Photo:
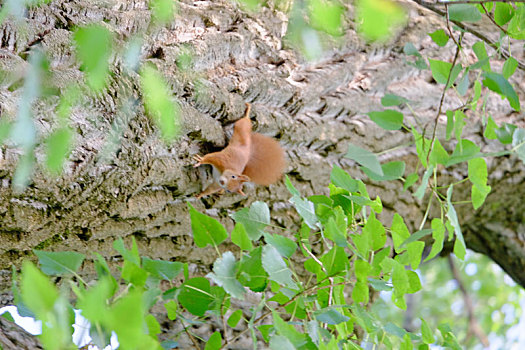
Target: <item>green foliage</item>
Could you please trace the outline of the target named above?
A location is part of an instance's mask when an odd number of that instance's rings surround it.
[[[74,35],[74,40],[76,45],[78,58],[82,63],[82,69],[85,71],[87,84],[95,91],[101,91],[106,85],[109,72],[109,59],[112,47],[113,35],[105,26],[95,24],[90,25],[77,29]]]
[[[390,0],[359,0],[356,4],[358,31],[368,40],[375,41],[383,41],[387,39],[391,36],[393,30],[404,25],[407,19],[406,13],[400,5]]]
[[[180,106],[173,100],[171,92],[164,79],[156,69],[150,65],[145,65],[141,71],[141,86],[143,90],[143,98],[145,107],[147,112],[161,130],[162,136],[165,141],[172,141],[180,133],[180,125],[181,113]]]
[[[446,45],[450,38],[445,32],[443,29],[439,29],[430,34],[429,32],[429,35],[432,39],[438,46],[443,47]]]
[[[74,307],[91,322],[90,335],[99,348],[106,346],[113,331],[124,349],[159,349],[177,345],[177,338],[159,343],[160,326],[150,310],[162,302],[169,318],[191,333],[186,324],[200,323],[215,317],[224,328],[202,338],[206,349],[218,349],[232,343],[227,328],[247,327],[255,345],[259,335],[271,349],[356,349],[373,347],[404,349],[438,347],[457,349],[473,345],[448,306],[462,297],[458,291],[444,286],[451,279],[440,255],[452,247],[455,258],[478,267],[479,276],[461,274],[469,286],[479,281],[476,296],[487,311],[477,315],[484,330],[503,333],[510,327],[501,310],[504,305],[512,305],[515,319],[519,317],[518,291],[496,291],[503,279],[501,272],[494,272],[487,261],[467,251],[457,207],[466,203],[480,209],[491,191],[487,156],[513,154],[525,162],[525,129],[506,123],[499,126],[486,112],[487,96],[493,92],[508,100],[510,107],[519,112],[522,104],[511,80],[521,63],[510,55],[498,71],[492,69],[502,64],[492,64],[499,54],[505,55],[503,41],[525,38],[525,5],[498,2],[485,4],[497,24],[504,27],[496,51],[481,41],[467,47],[455,26],[428,33],[437,46],[462,45],[457,57],[426,57],[410,42],[403,46],[407,64],[428,71],[442,88],[444,100],[455,94],[461,105],[445,111],[450,103],[436,102],[436,124],[446,115],[446,125],[429,132],[428,123],[420,119],[408,99],[387,92],[380,100],[385,110],[366,112],[373,123],[390,132],[410,131],[413,139],[409,147],[417,152],[417,165],[396,160],[380,163],[388,149],[376,154],[350,143],[346,157],[358,163],[363,174],[372,181],[404,181],[405,192],[427,208],[418,227],[395,211],[391,224],[383,222],[381,197],[370,198],[366,185],[336,165],[332,168],[327,193],[304,198],[287,176],[284,182],[291,195],[289,201],[298,213],[301,228],[296,232],[272,224],[269,206],[261,200],[230,215],[236,223],[230,235],[221,222],[188,205],[192,236],[198,248],[212,246],[217,256],[207,277],[190,275],[188,266],[181,262],[156,260],[141,256],[134,239],[129,250],[121,239],[113,244],[123,261],[117,278],[99,253],[92,256],[97,278],[95,284],[85,284],[78,272],[86,257],[80,253],[34,251],[40,268],[26,261],[19,277],[14,276],[14,292],[20,309],[43,321],[42,345],[50,349],[73,349],[71,338]],[[113,82],[110,78],[109,62],[120,50],[113,51],[114,35],[107,24],[94,23],[76,29],[72,37],[86,82],[58,91],[49,77],[49,62],[39,50],[32,50],[15,121],[0,119],[0,140],[20,147],[21,155],[12,181],[15,189],[24,190],[36,165],[35,148],[44,145],[46,170],[58,176],[74,146],[75,131],[68,119],[84,95],[93,98]],[[325,47],[339,41],[346,27],[346,5],[334,0],[290,1],[289,19],[285,43],[299,49],[307,59],[319,59]],[[167,143],[173,141],[181,131],[181,108],[171,90],[174,82],[166,79],[151,63],[140,62],[141,40],[136,38],[126,43],[125,68],[139,73],[140,101]],[[355,2],[355,25],[362,37],[370,41],[386,41],[408,18],[399,4],[389,0],[359,0]],[[33,120],[32,104],[52,94],[57,99],[56,117],[48,134],[40,135]],[[470,4],[447,5],[450,22],[478,22],[484,14],[483,7]],[[480,142],[466,137],[471,120],[482,120],[485,138],[498,141],[502,151],[483,155]],[[177,7],[171,0],[150,0],[153,27],[171,22]],[[423,300],[416,316],[421,320],[413,333],[401,328],[403,312],[415,292]],[[7,2],[0,12],[0,18],[21,16],[25,5],[37,6],[43,1]],[[248,289],[260,297],[261,302],[248,310],[232,308],[232,299],[244,299]],[[178,70],[188,75],[192,67],[192,51],[183,46],[175,63]],[[464,168],[466,176],[453,184],[438,176],[440,170],[454,166]],[[242,0],[243,8],[253,10],[265,5],[261,0]],[[470,65],[461,59],[467,49],[474,52],[478,61]],[[63,281],[58,289],[47,276],[59,276]],[[471,198],[454,198],[468,192]],[[427,256],[424,245],[432,245]],[[380,298],[370,298],[378,291]],[[117,280],[127,285],[123,289]]]

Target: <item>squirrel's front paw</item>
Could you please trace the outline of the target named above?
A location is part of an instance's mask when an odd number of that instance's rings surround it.
[[[196,160],[196,164],[193,165],[193,167],[197,167],[201,165],[202,159],[203,159],[202,156],[201,156],[197,154],[192,157],[195,162]]]

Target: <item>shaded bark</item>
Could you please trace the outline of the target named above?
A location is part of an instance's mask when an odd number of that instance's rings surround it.
[[[0,242],[0,267],[3,271],[0,285],[9,303],[10,266],[32,257],[32,249],[71,250],[87,254],[96,251],[115,263],[120,259],[112,245],[116,238],[136,239],[144,256],[188,262],[196,275],[208,271],[216,256],[211,250],[196,248],[193,244],[187,207],[188,201],[199,210],[218,218],[231,230],[232,222],[228,214],[257,200],[267,201],[275,224],[293,229],[297,224],[297,216],[288,201],[290,196],[282,181],[274,185],[247,189],[248,196],[228,195],[197,200],[193,196],[210,182],[211,170],[192,168],[192,156],[219,149],[225,145],[234,121],[242,116],[245,102],[252,102],[257,131],[277,138],[286,150],[288,161],[287,173],[296,187],[305,195],[326,193],[331,167],[336,164],[369,184],[370,195],[380,195],[385,209],[383,220],[388,225],[394,212],[399,212],[414,231],[419,225],[425,209],[408,191],[403,191],[401,181],[372,183],[365,178],[354,162],[344,158],[349,142],[378,153],[410,142],[411,134],[381,130],[366,117],[365,112],[382,109],[379,99],[386,93],[394,93],[409,99],[421,125],[430,133],[443,87],[433,82],[429,71],[421,71],[407,64],[408,59],[401,51],[406,42],[412,42],[424,55],[450,61],[455,53],[452,43],[439,50],[426,35],[445,24],[442,19],[409,1],[405,2],[410,15],[409,25],[385,46],[367,45],[357,35],[350,25],[338,48],[329,52],[317,63],[307,63],[283,44],[287,16],[276,10],[264,9],[256,14],[246,14],[227,1],[184,1],[179,4],[179,14],[170,26],[145,34],[141,58],[154,63],[166,77],[183,110],[183,130],[179,139],[170,146],[162,142],[156,129],[140,107],[122,112],[123,105],[140,97],[137,73],[125,71],[121,58],[112,59],[112,76],[108,89],[96,97],[85,96],[72,113],[71,122],[77,133],[75,148],[61,177],[52,178],[39,168],[35,171],[31,185],[22,193],[12,192],[11,179],[20,153],[8,144],[0,148]],[[52,80],[61,90],[83,79],[71,42],[73,27],[101,21],[114,33],[120,46],[135,34],[145,32],[150,20],[147,1],[77,1],[57,0],[29,11],[23,27],[10,18],[0,28],[0,68],[7,73],[0,82],[0,110],[2,118],[15,119],[22,88],[13,89],[27,68],[26,55],[38,44],[50,59]],[[525,287],[525,241],[523,221],[524,165],[513,156],[490,160],[490,184],[494,190],[478,212],[466,205],[457,207],[468,247],[491,257],[521,285]],[[53,128],[57,97],[49,97],[34,105],[38,131],[45,137]],[[498,121],[519,123],[519,115],[495,94],[488,94],[486,111]],[[415,147],[404,147],[382,155],[381,161],[405,160],[408,173],[416,169]],[[479,120],[471,118],[465,131],[488,151],[500,149],[500,144],[482,141]],[[180,71],[175,63],[180,53],[188,50],[193,53],[192,72]],[[440,170],[442,178],[460,180],[466,176],[466,165]],[[443,110],[461,106],[462,102],[447,92]],[[525,87],[522,71],[518,71],[513,81],[521,98]],[[460,58],[464,64],[477,61],[472,53],[467,50]],[[470,195],[458,186],[454,199],[466,198]],[[116,146],[109,143],[109,134],[121,140]],[[438,124],[438,136],[444,135],[444,120]],[[87,261],[83,273],[89,278],[92,269]],[[36,149],[38,161],[43,160],[43,146]],[[464,42],[473,43],[477,39],[466,33]],[[411,111],[405,109],[405,117],[413,120]]]

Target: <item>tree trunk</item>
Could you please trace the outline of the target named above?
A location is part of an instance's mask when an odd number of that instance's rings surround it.
[[[112,261],[119,261],[118,253],[111,247],[115,239],[136,237],[141,255],[190,263],[194,275],[208,271],[216,256],[207,249],[195,248],[191,234],[187,203],[221,220],[230,229],[233,225],[229,214],[258,200],[268,202],[275,223],[293,229],[298,222],[283,181],[271,186],[248,189],[246,197],[234,194],[196,200],[193,196],[210,182],[211,170],[204,167],[194,170],[192,156],[220,149],[226,144],[233,122],[242,116],[245,102],[252,102],[257,131],[277,138],[286,151],[288,161],[287,174],[303,195],[326,194],[332,165],[337,165],[368,184],[372,196],[379,195],[386,210],[382,215],[388,226],[394,212],[400,213],[413,231],[417,230],[426,208],[407,191],[403,191],[401,181],[370,182],[354,162],[343,158],[350,143],[378,153],[410,142],[411,135],[402,131],[390,132],[378,128],[364,113],[381,109],[380,98],[386,93],[394,93],[408,99],[427,133],[431,133],[442,90],[432,79],[430,71],[421,71],[408,64],[402,48],[410,41],[426,56],[451,61],[456,47],[451,43],[441,50],[430,40],[427,33],[446,26],[441,18],[409,1],[405,2],[410,18],[407,26],[385,46],[367,44],[354,32],[352,20],[338,48],[329,52],[317,63],[307,63],[282,41],[287,25],[285,14],[268,8],[252,14],[241,11],[231,1],[180,1],[176,18],[168,27],[145,34],[141,58],[154,63],[166,78],[182,106],[183,130],[178,140],[169,146],[163,143],[156,128],[140,107],[130,112],[121,107],[140,97],[136,73],[123,74],[122,60],[114,57],[111,64],[112,78],[107,90],[95,97],[86,96],[72,112],[71,125],[77,132],[74,149],[61,176],[55,179],[37,167],[30,186],[21,193],[13,192],[11,181],[20,151],[7,144],[0,149],[0,216],[0,267],[3,271],[2,290],[9,296],[11,264],[19,267],[22,259],[33,258],[32,249],[70,250],[88,254],[98,252]],[[72,37],[73,28],[90,23],[104,23],[116,36],[119,47],[135,34],[143,35],[150,23],[148,1],[121,1],[57,0],[29,10],[23,24],[9,18],[0,26],[0,68],[7,73],[0,82],[0,112],[3,118],[15,120],[22,88],[14,88],[27,68],[26,55],[34,46],[40,46],[49,58],[53,83],[63,91],[84,77],[76,60]],[[484,206],[476,212],[468,204],[457,208],[468,247],[492,258],[521,285],[525,287],[525,241],[523,221],[524,165],[513,156],[489,161],[489,184],[494,188]],[[57,96],[39,100],[33,107],[38,131],[43,138],[54,128]],[[515,122],[519,115],[496,95],[488,94],[487,112],[498,121]],[[405,160],[408,174],[416,168],[415,146],[408,146],[383,154],[381,161]],[[466,165],[439,170],[443,179],[462,180],[466,175]],[[192,72],[179,70],[175,62],[180,54],[189,50],[193,55]],[[466,128],[469,137],[481,143],[479,119],[471,117]],[[517,71],[513,83],[522,98],[525,85],[522,71]],[[445,101],[444,110],[462,105],[451,93]],[[469,193],[458,186],[453,199],[467,198]],[[36,153],[39,165],[43,158],[43,146],[37,146]],[[503,148],[495,143],[488,143],[483,151]],[[468,52],[461,59],[475,63],[475,57]],[[471,44],[478,39],[467,33],[464,40]],[[89,279],[91,268],[88,261],[84,267],[84,273]],[[444,135],[444,122],[440,121],[437,135]],[[405,118],[412,118],[411,111],[405,109]],[[110,142],[112,137],[120,140],[117,144]]]

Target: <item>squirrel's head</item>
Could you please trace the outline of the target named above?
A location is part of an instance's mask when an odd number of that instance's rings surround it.
[[[246,195],[242,192],[243,183],[251,180],[247,175],[237,174],[230,170],[225,170],[220,177],[218,181],[219,185],[223,188],[229,192],[236,192],[242,195]]]

